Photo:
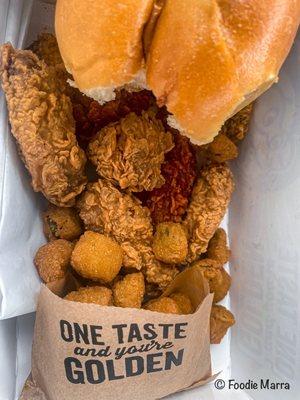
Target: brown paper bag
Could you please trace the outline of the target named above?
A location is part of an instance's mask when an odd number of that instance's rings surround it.
[[[66,301],[56,295],[65,295],[66,285],[61,282],[51,287],[42,286],[38,304],[33,347],[32,376],[25,386],[21,399],[26,400],[72,400],[76,399],[95,400],[137,400],[158,399],[173,393],[192,387],[197,387],[211,380],[211,371],[209,323],[213,295],[209,294],[208,284],[197,267],[193,267],[179,274],[163,295],[178,291],[188,294],[196,311],[189,315],[179,315],[165,314],[143,310],[102,306]]]

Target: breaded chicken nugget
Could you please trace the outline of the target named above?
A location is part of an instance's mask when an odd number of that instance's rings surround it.
[[[179,264],[185,261],[188,251],[188,243],[186,231],[184,229],[181,224],[172,222],[165,222],[157,225],[152,247],[156,258],[161,261],[167,264]]]
[[[175,301],[180,309],[182,314],[189,314],[193,313],[193,308],[192,304],[190,300],[187,296],[182,293],[177,292],[172,294],[169,297]]]
[[[113,295],[114,305],[119,307],[132,308],[141,308],[142,303],[145,292],[145,285],[144,278],[143,274],[139,272],[140,273],[134,273],[126,275],[125,277],[115,283],[113,287]]]
[[[70,292],[65,298],[66,300],[83,303],[90,303],[97,304],[103,306],[113,306],[112,299],[112,291],[104,286],[93,286],[91,287],[84,287],[80,288],[76,291]]]
[[[76,272],[85,278],[97,281],[102,281],[109,284],[118,274],[122,265],[123,253],[121,248],[113,239],[98,233],[90,231],[86,231],[80,238],[76,244],[71,257],[71,263]]]
[[[193,190],[190,204],[187,211],[187,215],[184,221],[184,225],[188,231],[189,241],[189,253],[187,259],[188,262],[193,262],[202,254],[206,252],[210,240],[223,219],[233,191],[234,186],[232,174],[229,169],[224,163],[217,165],[209,165],[202,169],[201,174]]]
[[[220,305],[213,305],[210,318],[210,340],[211,344],[219,344],[227,332],[230,327],[235,324],[235,319],[232,313],[224,307]]]
[[[217,229],[214,235],[210,241],[209,242],[206,255],[208,259],[212,259],[217,261],[219,264],[221,266],[225,264],[229,261],[230,255],[230,251],[228,247],[227,246],[227,238],[226,233],[223,228],[218,228],[220,229]]]
[[[48,240],[64,239],[67,240],[72,241],[79,238],[82,233],[82,225],[79,216],[74,208],[67,208],[59,207],[49,204],[47,210],[43,213],[44,231],[45,235]]]
[[[62,239],[60,239],[55,241],[48,243],[39,248],[34,259],[34,263],[41,278],[45,283],[47,283],[63,278],[66,274],[68,268],[70,264],[70,261],[73,248],[73,244],[72,243]]]
[[[213,298],[214,303],[218,303],[220,301],[225,297],[228,292],[231,285],[231,278],[230,276],[223,267],[220,267],[217,261],[209,259],[204,259],[194,263],[193,266],[198,266],[206,279],[208,280],[210,291],[212,293],[214,293],[214,300]]]

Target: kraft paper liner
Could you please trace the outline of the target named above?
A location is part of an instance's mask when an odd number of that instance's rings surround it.
[[[214,379],[211,373],[209,322],[213,295],[209,294],[208,285],[197,268],[189,268],[178,276],[164,294],[180,290],[190,294],[192,303],[196,309],[195,314],[185,315],[164,314],[145,310],[129,309],[114,307],[102,307],[97,305],[78,303],[63,300],[43,285],[39,298],[33,347],[32,370],[32,382],[28,381],[21,398],[23,400],[72,400],[76,399],[95,400],[100,398],[104,400],[150,400],[159,399],[173,393],[203,385]],[[166,348],[154,348],[146,352],[133,352],[142,346],[150,343],[152,339]],[[90,352],[88,356],[79,355],[78,347],[84,350],[93,349],[98,351],[106,349],[105,356],[100,357]],[[116,352],[124,347],[131,352],[116,360]],[[74,323],[85,333],[84,337],[85,343],[76,343],[75,336],[79,339],[79,328]],[[91,343],[91,328],[99,335],[94,340],[103,342],[104,344]],[[51,286],[57,293],[66,288],[60,281],[59,288]],[[112,327],[124,323],[125,327]],[[149,324],[153,324],[149,335]],[[102,328],[93,328],[94,325]]]

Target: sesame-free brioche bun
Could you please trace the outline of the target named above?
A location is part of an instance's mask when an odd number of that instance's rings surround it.
[[[145,83],[145,77],[143,73],[144,63],[142,41],[142,35],[145,23],[149,18],[152,10],[153,0],[58,0],[56,5],[55,30],[61,54],[67,70],[72,74],[76,85],[82,92],[96,99],[101,103],[111,100],[115,98],[114,88],[126,86],[143,87]]]
[[[117,0],[57,0],[56,17],[56,33],[61,53],[67,68],[79,89],[102,103],[114,99],[116,91],[123,87],[133,90],[146,87],[153,91],[160,106],[165,105],[170,113],[169,124],[189,136],[194,143],[201,144],[211,142],[227,119],[256,98],[277,81],[280,68],[292,45],[300,20],[300,0]]]

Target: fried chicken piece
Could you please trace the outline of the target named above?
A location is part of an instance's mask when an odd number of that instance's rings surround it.
[[[210,340],[211,344],[219,344],[229,328],[235,324],[235,319],[232,313],[224,307],[220,305],[213,305],[210,318]]]
[[[206,255],[207,258],[210,259],[216,260],[218,262],[220,266],[222,266],[228,262],[230,257],[230,251],[227,245],[227,238],[226,233],[223,228],[218,228],[220,229],[217,229],[214,235],[210,241],[209,242]]]
[[[141,308],[141,307],[145,292],[145,285],[143,273],[139,272],[126,275],[125,277],[115,283],[113,287],[113,295],[114,305],[119,307],[130,308]]]
[[[220,301],[225,297],[228,292],[231,285],[231,278],[224,268],[219,265],[218,261],[210,259],[205,259],[194,262],[193,266],[197,266],[202,272],[204,277],[208,280],[210,291],[212,293],[214,293],[214,300],[213,298],[214,303],[218,303]]]
[[[79,238],[82,233],[82,228],[80,219],[75,209],[73,208],[67,208],[59,207],[49,204],[48,208],[43,214],[43,219],[44,231],[45,235],[49,241],[59,239],[63,239],[67,240],[72,241]]]
[[[77,206],[80,212],[80,216],[85,225],[86,229],[96,231],[112,237],[118,242],[124,251],[123,265],[129,268],[142,269],[145,273],[147,280],[152,283],[156,283],[163,287],[167,286],[177,272],[175,268],[162,266],[155,258],[151,247],[153,236],[153,229],[149,210],[145,207],[142,207],[139,201],[131,195],[121,192],[109,182],[100,179],[98,182],[89,184],[85,192],[78,201]]]
[[[157,224],[152,247],[156,258],[161,261],[167,264],[179,264],[185,261],[188,251],[188,245],[187,236],[185,231],[181,224],[178,223],[168,222]]]
[[[171,221],[176,222],[180,222],[182,217],[186,212],[196,176],[196,156],[189,139],[177,133],[173,133],[174,147],[171,151],[166,154],[165,161],[161,169],[162,175],[165,180],[165,184],[161,187],[149,192],[143,192],[138,195],[143,204],[150,209],[152,218],[155,223],[167,222]]]
[[[206,252],[210,240],[214,234],[224,216],[233,191],[234,186],[232,174],[228,167],[223,163],[218,165],[210,165],[203,168],[193,190],[190,204],[188,208],[186,217],[183,224],[187,230],[189,239],[189,253],[187,259],[188,262],[193,262],[202,254]]]
[[[72,243],[62,239],[58,239],[58,240],[48,243],[39,248],[36,254],[34,259],[34,263],[41,278],[45,283],[48,283],[62,278],[66,275],[70,262],[73,247]]]
[[[118,274],[122,265],[123,256],[123,252],[120,246],[111,238],[95,232],[90,231],[86,231],[80,238],[76,244],[72,254],[71,261],[72,266],[78,274],[85,278],[97,281],[102,281],[109,284]]]
[[[75,127],[72,115],[72,106],[69,98],[63,94],[56,78],[54,69],[46,66],[44,62],[39,60],[31,51],[15,50],[9,43],[0,47],[0,77],[7,101],[12,132],[18,143],[23,160],[32,177],[32,185],[35,191],[41,191],[49,201],[58,206],[74,206],[76,196],[83,191],[86,181],[84,170],[86,159],[83,151],[79,148],[75,135]]]
[[[99,175],[119,185],[121,189],[127,189],[134,192],[139,192],[145,190],[150,191],[157,187],[161,187],[164,184],[165,180],[161,174],[161,166],[164,161],[165,153],[169,152],[173,146],[172,136],[169,132],[165,132],[161,121],[155,118],[154,112],[142,112],[141,116],[131,113],[116,123],[108,125],[101,130],[90,143],[88,147],[88,157],[95,166]]]
[[[102,286],[93,286],[91,287],[82,287],[75,291],[71,292],[64,297],[65,300],[83,303],[90,303],[99,305],[104,306],[113,306],[112,295],[112,291],[106,287]]]
[[[181,314],[189,314],[193,313],[193,308],[192,304],[190,300],[187,296],[182,293],[176,292],[177,293],[172,293],[169,297],[174,300],[177,304],[181,312]]]
[[[251,103],[225,122],[221,130],[221,134],[225,135],[236,145],[242,140],[243,140],[248,131],[254,103]]]

